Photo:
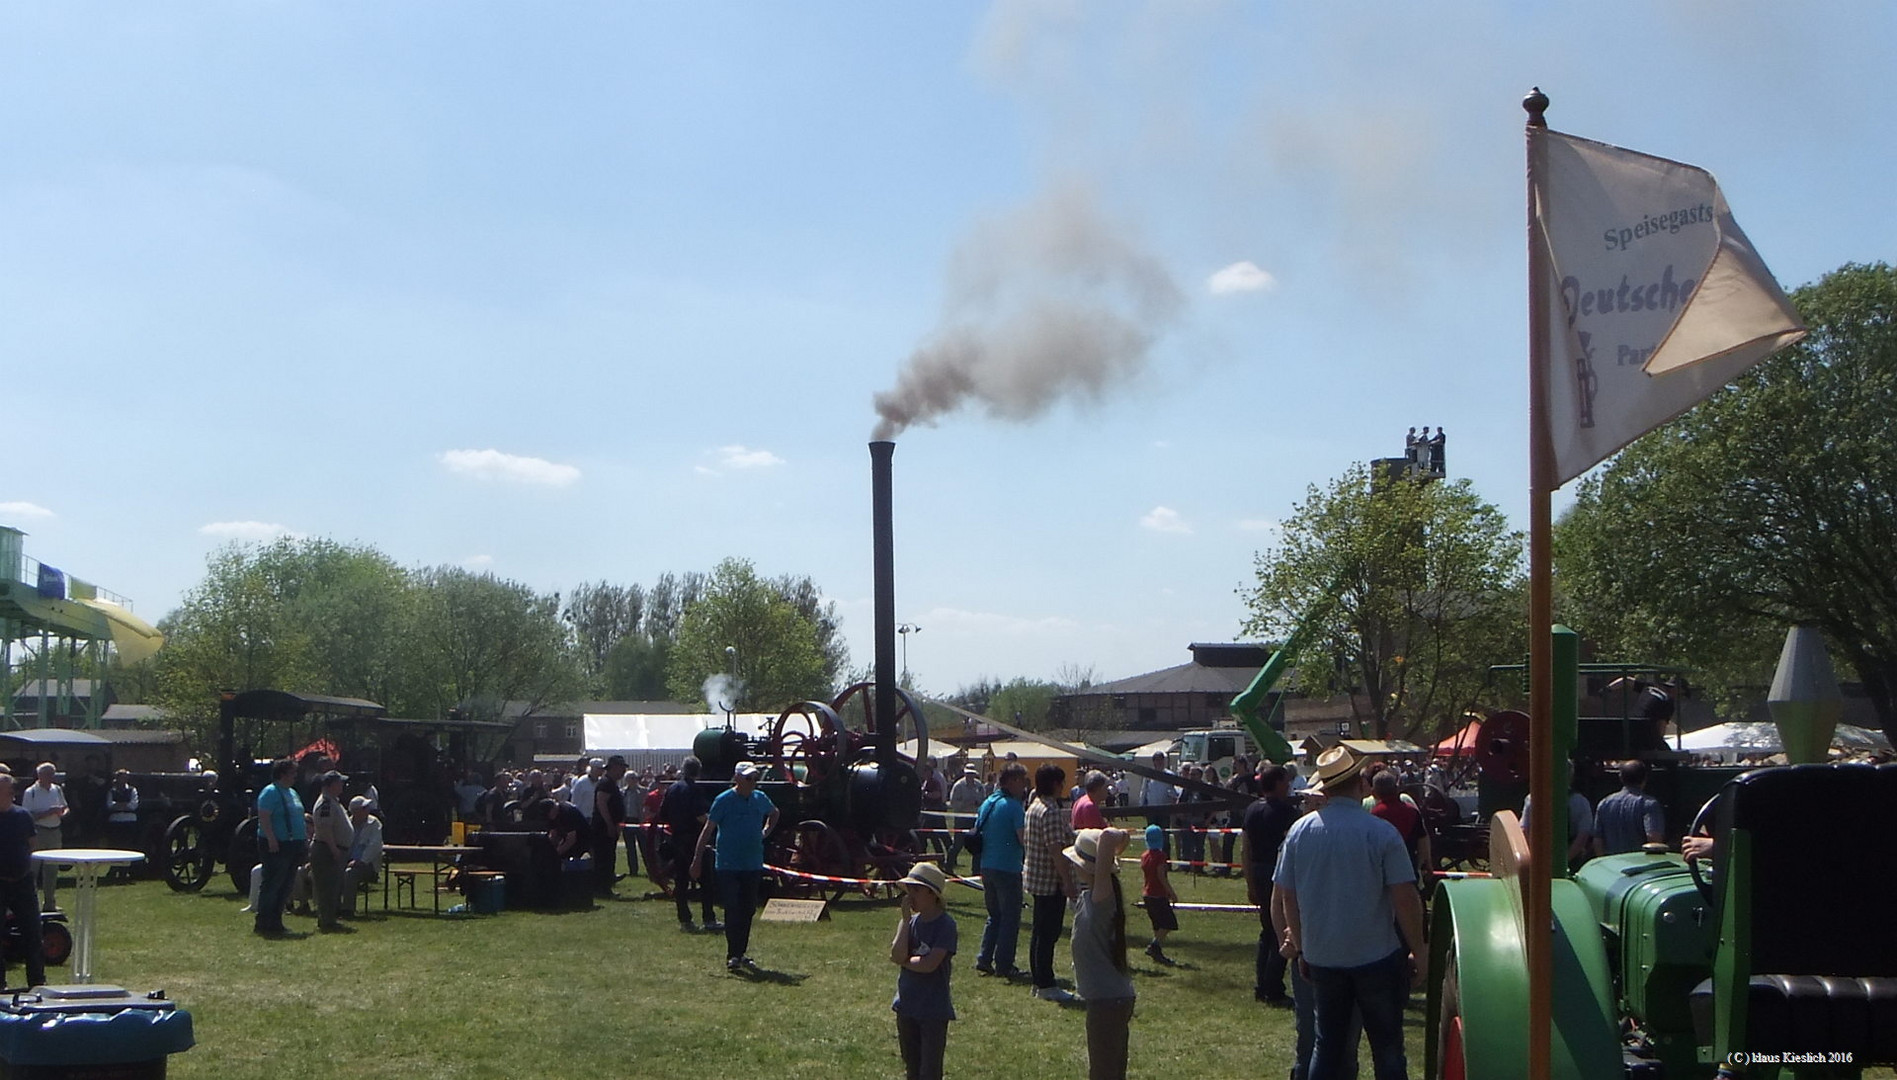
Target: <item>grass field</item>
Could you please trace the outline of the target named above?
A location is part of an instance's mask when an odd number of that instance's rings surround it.
[[[173,1077],[281,1077],[315,1070],[341,1077],[485,1077],[580,1074],[860,1078],[901,1076],[889,1004],[896,976],[886,954],[896,918],[894,903],[844,900],[826,922],[802,925],[758,923],[751,949],[764,971],[748,978],[724,971],[722,935],[682,934],[669,899],[624,899],[584,912],[457,917],[380,912],[355,923],[356,933],[267,940],[255,936],[226,877],[200,894],[176,894],[155,880],[102,889],[94,968],[100,980],[140,990],[163,987],[193,1015],[199,1046],[171,1060]],[[1134,956],[1140,1001],[1131,1041],[1132,1075],[1213,1079],[1285,1076],[1292,1060],[1293,1015],[1251,1001],[1256,921],[1247,914],[1186,914],[1169,944],[1176,968]],[[979,893],[957,886],[949,897],[964,945],[952,981],[960,1019],[950,1027],[949,1073],[955,1079],[1080,1076],[1085,1072],[1082,1011],[1032,999],[1028,987],[976,976],[972,964],[984,917]],[[1180,877],[1182,901],[1241,902],[1243,889],[1233,880]],[[1421,1074],[1421,1012],[1411,1012],[1412,1072]],[[1141,947],[1147,939],[1144,915],[1133,911],[1128,939]],[[309,929],[314,921],[289,917],[292,930]],[[1137,867],[1124,880],[1136,896]],[[1057,968],[1069,967],[1063,940]],[[1026,966],[1025,926],[1019,963]]]
[[[99,980],[142,990],[163,987],[193,1015],[199,1046],[170,1060],[172,1077],[242,1078],[323,1075],[348,1079],[599,1074],[630,1077],[882,1078],[902,1075],[889,1005],[896,977],[886,954],[896,918],[894,901],[845,900],[818,924],[757,924],[751,948],[763,971],[746,977],[724,971],[722,935],[681,934],[670,900],[643,898],[644,881],[621,883],[622,899],[585,912],[456,917],[402,912],[359,919],[354,934],[258,939],[225,876],[200,894],[176,894],[156,880],[102,889],[94,968]],[[1131,1038],[1131,1076],[1201,1080],[1276,1080],[1290,1070],[1294,1035],[1292,1013],[1255,1004],[1250,997],[1257,922],[1248,914],[1181,913],[1182,929],[1167,943],[1175,968],[1132,956],[1141,1000]],[[949,895],[964,947],[952,978],[959,1019],[950,1030],[948,1075],[955,1080],[1077,1077],[1086,1074],[1082,1011],[1032,999],[1028,987],[976,976],[972,965],[984,917],[979,893],[956,886]],[[1184,902],[1242,902],[1237,881],[1181,876],[1174,880]],[[1411,1076],[1422,1077],[1421,995],[1406,1016]],[[1147,941],[1144,914],[1133,911],[1128,936],[1137,949]],[[1136,894],[1137,867],[1128,867],[1122,881]],[[314,921],[290,916],[292,930],[309,930]],[[1057,969],[1070,967],[1063,940]],[[1025,927],[1019,962],[1026,966]]]

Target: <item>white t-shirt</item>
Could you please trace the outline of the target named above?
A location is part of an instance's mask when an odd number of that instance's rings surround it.
[[[59,816],[40,817],[40,815],[56,808],[62,808],[68,805],[61,787],[56,784],[43,787],[35,781],[25,788],[19,799],[20,804],[34,815],[36,826],[43,829],[58,828],[62,820]]]
[[[598,782],[589,776],[573,780],[570,787],[570,801],[582,814],[590,819],[595,807],[594,793]]]

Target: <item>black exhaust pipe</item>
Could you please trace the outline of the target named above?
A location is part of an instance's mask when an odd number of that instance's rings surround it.
[[[891,441],[871,441],[869,445],[872,467],[872,498],[875,684],[873,732],[878,760],[893,760],[896,744],[895,717],[898,711],[897,696],[898,684],[893,554],[892,467],[895,444]]]

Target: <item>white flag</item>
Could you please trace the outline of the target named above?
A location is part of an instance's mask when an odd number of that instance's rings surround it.
[[[1544,283],[1548,324],[1542,353],[1548,364],[1546,415],[1554,454],[1554,487],[1571,480],[1638,437],[1688,409],[1767,356],[1805,335],[1796,312],[1734,220],[1713,176],[1697,167],[1543,129],[1535,132],[1542,152],[1532,196],[1538,240],[1545,248],[1550,275]]]

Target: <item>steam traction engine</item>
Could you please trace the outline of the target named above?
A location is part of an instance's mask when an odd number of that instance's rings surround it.
[[[733,730],[706,729],[694,741],[693,752],[705,766],[700,782],[710,792],[724,788],[739,761],[751,761],[765,773],[759,787],[780,810],[780,826],[767,842],[767,863],[794,873],[779,877],[779,893],[836,898],[852,891],[875,892],[879,887],[854,883],[867,880],[893,881],[906,875],[924,848],[916,833],[920,811],[920,782],[912,760],[895,754],[896,730],[900,721],[913,718],[919,744],[917,755],[926,754],[926,730],[918,704],[899,690],[900,709],[888,724],[878,724],[872,701],[863,701],[869,723],[866,731],[849,728],[844,721],[856,699],[873,691],[873,683],[852,686],[832,702],[801,701],[783,712],[765,735],[753,738]]]
[[[779,876],[780,892],[837,896],[853,891],[875,892],[878,886],[858,884],[870,880],[894,881],[906,875],[923,848],[916,832],[921,810],[920,782],[914,760],[897,753],[901,722],[908,720],[917,741],[916,758],[927,756],[927,724],[919,704],[897,685],[892,506],[893,441],[871,442],[873,543],[875,680],[847,688],[833,702],[802,701],[783,711],[765,736],[752,738],[733,730],[706,730],[694,740],[693,753],[705,766],[701,781],[709,789],[723,789],[739,761],[752,761],[766,772],[760,787],[780,810],[780,827],[767,841],[767,863],[790,872]],[[848,727],[843,719],[860,709],[865,722],[861,730]]]

